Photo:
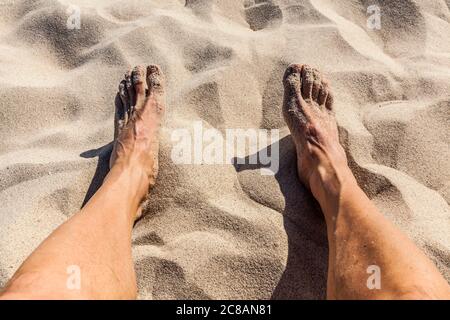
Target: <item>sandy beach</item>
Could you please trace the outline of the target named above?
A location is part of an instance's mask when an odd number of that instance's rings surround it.
[[[359,184],[382,212],[412,239],[432,259],[446,279],[450,278],[450,0],[271,0],[122,0],[0,0],[0,287],[4,285],[27,256],[57,227],[80,209],[99,187],[108,170],[114,132],[114,103],[120,81],[127,70],[136,65],[159,64],[167,77],[167,110],[160,153],[160,174],[142,219],[136,225],[133,236],[133,248],[140,299],[324,299],[326,295],[328,247],[325,223],[318,204],[297,179],[294,147],[281,112],[283,97],[283,73],[290,63],[306,63],[321,70],[330,81],[335,97],[335,107],[342,141]],[[172,132],[180,128],[192,129],[195,123],[223,133],[228,129],[279,130],[279,170],[275,176],[262,175],[259,166],[221,164],[174,164]]]

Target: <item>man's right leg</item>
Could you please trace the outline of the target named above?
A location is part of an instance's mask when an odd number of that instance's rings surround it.
[[[284,78],[285,96],[283,111],[297,149],[299,178],[311,191],[320,204],[327,223],[329,246],[328,298],[333,299],[450,299],[450,287],[432,262],[398,229],[380,213],[358,185],[348,166],[345,153],[339,142],[338,131],[333,112],[333,99],[328,83],[323,78],[320,72],[305,65],[291,65],[287,70]],[[381,289],[370,290],[367,285],[367,281],[370,276],[368,270],[370,266],[380,267]]]
[[[146,68],[141,66],[128,73],[120,85],[121,104],[117,104],[116,117],[116,138],[111,158],[111,169],[101,187],[90,200],[85,207],[52,233],[25,261],[0,294],[1,299],[136,299],[137,288],[131,248],[131,235],[134,224],[141,214],[141,205],[151,187],[155,185],[158,169],[159,133],[163,118],[165,106],[164,76],[159,67],[152,65]]]

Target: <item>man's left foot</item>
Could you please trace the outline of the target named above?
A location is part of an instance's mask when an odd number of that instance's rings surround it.
[[[307,65],[292,64],[287,68],[284,79],[285,92],[283,110],[285,120],[291,132],[297,151],[297,164],[299,177],[305,186],[309,188],[318,201],[324,200],[331,195],[337,195],[344,181],[353,180],[353,176],[348,166],[345,152],[339,141],[338,127],[333,111],[333,95],[330,86],[319,71]]]

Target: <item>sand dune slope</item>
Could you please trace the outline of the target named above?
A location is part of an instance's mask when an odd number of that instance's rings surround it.
[[[168,78],[168,112],[161,154],[161,175],[144,218],[137,225],[132,239],[141,299],[288,299],[320,299],[325,297],[327,262],[327,242],[324,222],[316,204],[296,178],[293,149],[281,116],[282,88],[281,79],[286,66],[292,62],[307,63],[320,69],[330,78],[335,92],[337,115],[346,149],[359,182],[381,210],[410,236],[432,258],[446,278],[450,280],[450,5],[449,0],[379,0],[382,17],[380,31],[367,28],[367,7],[378,1],[358,0],[335,1],[331,0],[137,0],[121,1],[99,0],[13,0],[0,6],[0,285],[4,284],[27,255],[53,230],[81,207],[96,189],[107,171],[113,128],[114,101],[119,80],[130,66],[153,63],[161,65]],[[191,126],[194,121],[203,121],[204,126],[221,130],[228,128],[281,129],[281,171],[274,177],[262,175],[253,167],[176,165],[171,160],[171,130]],[[81,29],[67,29],[70,4],[81,7]]]

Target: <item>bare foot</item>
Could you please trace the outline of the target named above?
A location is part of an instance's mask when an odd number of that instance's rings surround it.
[[[306,65],[293,64],[289,66],[284,76],[285,93],[283,111],[284,117],[291,132],[297,151],[297,163],[299,178],[310,189],[317,200],[334,195],[338,195],[342,183],[349,177],[353,176],[348,166],[345,152],[339,141],[338,129],[333,110],[333,96],[329,85],[320,72]]]
[[[165,83],[164,76],[160,68],[154,64],[147,67],[139,66],[128,72],[119,86],[119,100],[116,107],[115,142],[110,162],[111,169],[118,167],[118,173],[131,168],[133,173],[138,172],[140,184],[139,192],[140,201],[144,200],[150,188],[155,185],[158,173],[159,133],[165,111],[165,94],[164,87]]]

